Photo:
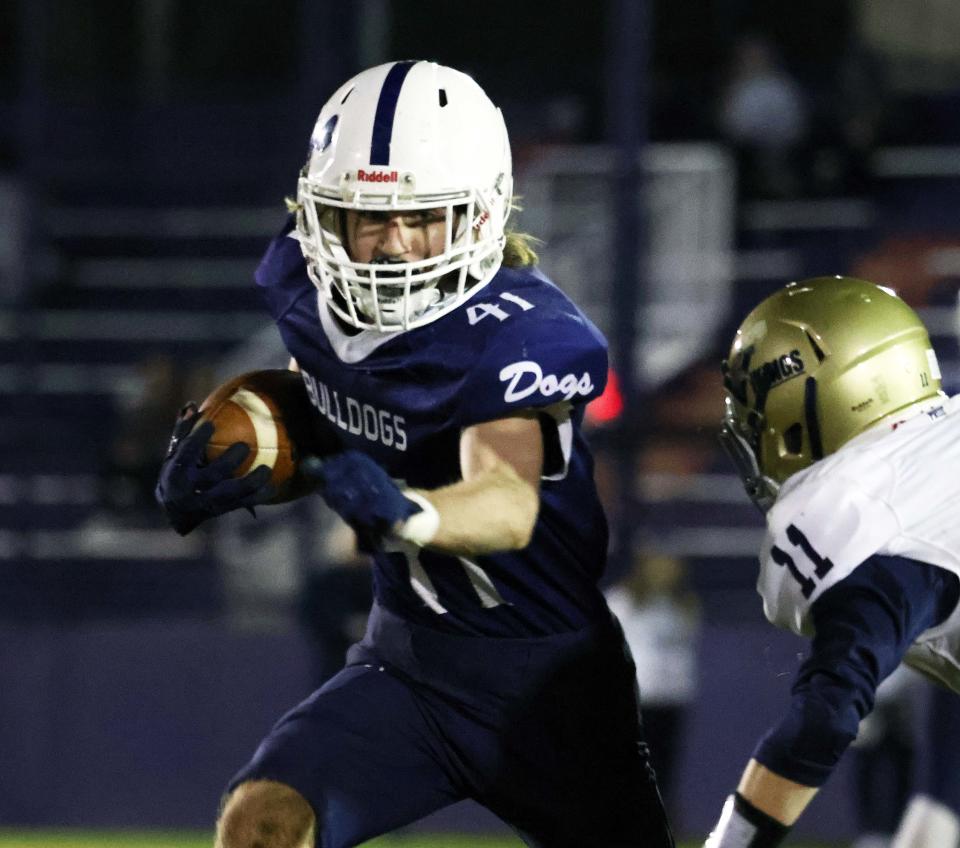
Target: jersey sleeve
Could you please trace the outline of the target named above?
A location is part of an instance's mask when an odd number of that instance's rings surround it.
[[[949,614],[957,595],[957,578],[951,572],[933,565],[899,557],[873,556],[847,577],[822,593],[810,608],[815,632],[809,656],[803,663],[792,686],[790,708],[782,720],[761,740],[753,757],[779,775],[807,786],[821,786],[858,732],[859,723],[873,708],[877,687],[901,662],[908,648],[921,633],[943,620]]]
[[[774,624],[799,634],[810,635],[812,630],[809,614],[811,607],[822,594],[851,574],[860,564],[879,551],[900,531],[898,517],[884,496],[883,466],[872,472],[877,479],[864,481],[865,485],[848,475],[829,471],[790,490],[780,498],[768,514],[767,529],[760,556],[761,565],[757,588],[763,600],[765,616]]]
[[[490,338],[474,366],[470,370],[461,397],[459,415],[461,427],[510,416],[524,409],[539,409],[550,415],[554,410],[569,410],[585,404],[602,393],[606,383],[608,359],[606,343],[601,334],[582,316],[571,310],[543,318],[533,313],[508,325]]]
[[[313,291],[313,286],[307,274],[305,262],[298,242],[292,235],[295,223],[293,216],[289,214],[282,229],[270,242],[255,272],[255,280],[273,318],[278,321],[288,312],[299,299]]]

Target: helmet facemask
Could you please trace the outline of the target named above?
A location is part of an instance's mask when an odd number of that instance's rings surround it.
[[[478,192],[449,198],[391,197],[372,200],[330,198],[304,177],[299,182],[296,237],[306,258],[308,273],[332,311],[345,322],[357,328],[390,331],[410,329],[432,321],[462,301],[472,284],[489,276],[499,267],[504,240],[501,226],[498,233],[491,222],[502,217],[504,204],[494,209]],[[442,250],[436,255],[409,262],[378,258],[366,263],[351,259],[346,244],[346,210],[363,213],[410,214],[443,209],[444,239]]]
[[[736,468],[749,498],[764,514],[771,508],[779,492],[780,483],[761,469],[763,435],[767,425],[762,410],[767,392],[756,392],[756,386],[750,386],[748,369],[752,351],[748,350],[745,354],[736,357],[732,366],[726,359],[722,364],[722,369],[726,391],[724,415],[718,437],[721,446]]]

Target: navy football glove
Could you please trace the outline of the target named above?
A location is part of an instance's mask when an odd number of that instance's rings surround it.
[[[308,457],[303,460],[301,470],[318,483],[318,491],[331,509],[338,513],[356,532],[360,549],[369,553],[379,548],[384,538],[390,535],[412,515],[421,512],[422,507],[405,496],[383,468],[364,453],[354,450],[347,450],[325,458]]]
[[[251,449],[245,443],[237,442],[211,463],[204,462],[205,448],[214,430],[213,425],[207,421],[197,424],[200,414],[195,404],[191,402],[182,409],[176,423],[155,491],[155,497],[164,510],[171,525],[180,535],[186,535],[205,520],[238,508],[251,508],[270,500],[276,492],[268,483],[272,471],[266,466],[261,466],[241,478],[233,478],[232,474],[244,461]]]

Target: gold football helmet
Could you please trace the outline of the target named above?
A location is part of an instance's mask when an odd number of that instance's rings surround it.
[[[793,474],[832,453],[855,436],[910,407],[942,396],[939,367],[925,327],[915,312],[891,290],[860,279],[837,276],[793,282],[764,300],[748,315],[738,329],[727,360],[723,361],[726,411],[720,435],[721,443],[736,465],[751,499],[765,512],[773,504],[782,483]]]

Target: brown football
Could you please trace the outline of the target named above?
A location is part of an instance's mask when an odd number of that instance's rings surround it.
[[[280,503],[295,499],[309,492],[313,486],[299,471],[299,462],[306,454],[325,456],[339,448],[339,438],[329,425],[312,408],[303,381],[298,373],[283,369],[273,369],[249,372],[231,379],[214,390],[200,406],[202,417],[215,426],[206,450],[206,459],[211,462],[235,442],[244,442],[251,448],[250,453],[233,475],[240,478],[262,464],[272,468],[271,482],[277,489],[277,495],[269,502]]]

